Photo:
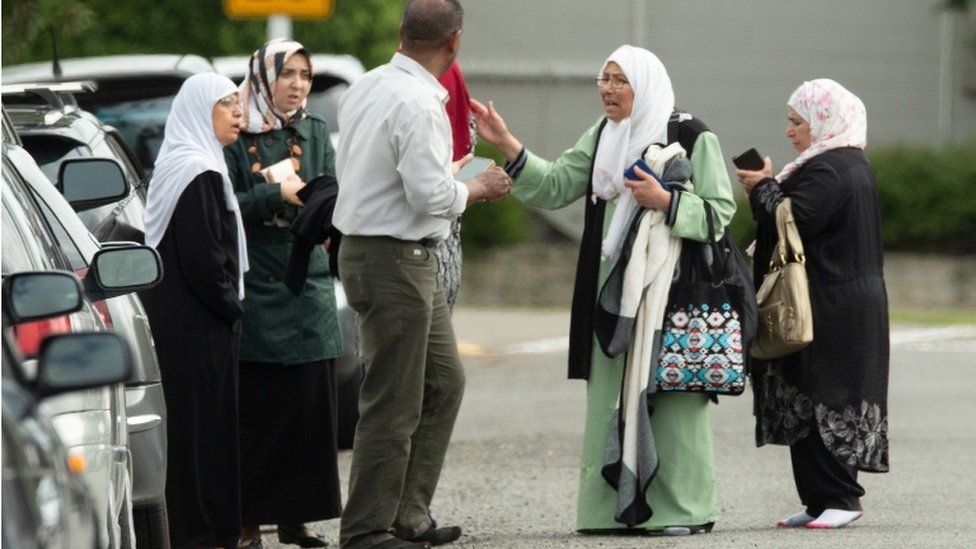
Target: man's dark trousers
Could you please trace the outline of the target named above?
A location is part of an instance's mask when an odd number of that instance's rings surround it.
[[[366,370],[359,401],[360,419],[356,429],[348,499],[341,521],[340,541],[343,548],[369,547],[391,538],[393,532],[403,539],[421,535],[428,527],[429,506],[435,490],[463,394],[464,375],[443,288],[437,288],[437,264],[432,242],[414,242],[379,236],[349,236],[344,236],[339,254],[339,271],[349,303],[359,315],[360,339]]]

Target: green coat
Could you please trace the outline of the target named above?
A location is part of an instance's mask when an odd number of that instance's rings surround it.
[[[282,203],[278,184],[267,183],[261,175],[252,173],[251,166],[257,159],[246,149],[256,146],[261,166],[266,167],[287,157],[286,140],[294,134],[294,141],[301,149],[299,176],[306,182],[322,173],[335,174],[335,153],[331,143],[327,123],[320,117],[313,114],[291,126],[261,134],[242,133],[237,142],[225,148],[225,156],[245,225],[250,269],[245,275],[244,316],[239,360],[295,364],[334,358],[342,354],[342,341],[337,316],[333,281],[324,249],[314,248],[310,261],[307,283],[301,295],[296,297],[284,286],[283,277],[294,237],[286,226],[297,216],[300,208]],[[275,225],[272,220],[276,215],[282,222]]]
[[[699,394],[686,393],[668,394],[656,393],[650,397],[654,410],[651,421],[660,467],[647,492],[647,498],[655,513],[649,520],[635,527],[639,530],[658,531],[668,526],[691,526],[717,521],[718,514],[711,420],[707,397]],[[625,527],[614,520],[618,495],[602,476],[607,439],[624,372],[625,357],[607,358],[594,340],[592,365],[587,385],[587,409],[579,478],[577,529],[584,531],[616,530]],[[547,161],[529,152],[522,173],[513,181],[512,196],[526,204],[545,209],[561,208],[585,196],[599,132],[596,124],[586,132],[572,149],[566,151],[554,162]],[[697,139],[692,157],[694,193],[685,193],[680,202],[671,235],[706,242],[708,233],[703,200],[708,200],[720,227],[728,226],[736,207],[718,138],[706,130]],[[608,202],[603,230],[605,236],[612,218],[614,204]],[[609,262],[601,262],[599,283],[602,287],[609,272]]]

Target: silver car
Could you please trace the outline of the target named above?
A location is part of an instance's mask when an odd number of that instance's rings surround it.
[[[89,274],[101,249],[64,199],[44,176],[31,157],[8,137],[4,141],[3,184],[3,267],[5,273],[23,270],[48,269],[72,270],[81,276]],[[96,501],[101,539],[110,547],[135,545],[131,516],[132,498],[131,468],[125,387],[120,385],[108,389],[94,389],[78,394],[69,394],[45,401],[44,407],[68,448],[81,453],[89,464],[84,476]],[[131,300],[137,290],[152,286],[144,284],[129,288],[126,292],[108,293],[96,286],[85,287],[91,299],[96,325],[91,325],[90,317],[60,319],[32,329],[46,331],[104,328],[115,302]],[[129,270],[135,273],[152,266],[160,269],[155,251],[142,247],[151,262]],[[112,160],[79,159],[72,162],[83,171]],[[66,169],[63,183],[74,187],[73,169]],[[116,194],[125,193],[120,175],[116,180]],[[31,332],[21,327],[18,336]],[[36,333],[32,341],[35,346],[39,337]],[[112,194],[102,188],[99,192]]]

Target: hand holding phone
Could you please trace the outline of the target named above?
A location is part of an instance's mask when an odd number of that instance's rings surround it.
[[[759,171],[763,169],[765,165],[765,161],[764,160],[755,148],[751,148],[733,157],[732,162],[738,169],[752,171]]]
[[[454,175],[454,179],[458,181],[466,181],[478,176],[486,170],[494,165],[494,161],[489,158],[479,157],[475,156],[469,161]]]
[[[632,164],[624,173],[624,178],[629,180],[640,181],[641,177],[635,172],[635,167],[639,167],[643,171],[653,176],[662,187],[666,190],[670,190],[669,186],[662,180],[661,176],[648,166],[644,159],[640,158]]]

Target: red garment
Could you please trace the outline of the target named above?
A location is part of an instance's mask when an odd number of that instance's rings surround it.
[[[457,161],[472,150],[470,117],[469,94],[458,63],[455,61],[449,69],[442,74],[439,80],[449,93],[450,98],[446,106],[446,110],[451,123],[453,140],[453,160]]]

